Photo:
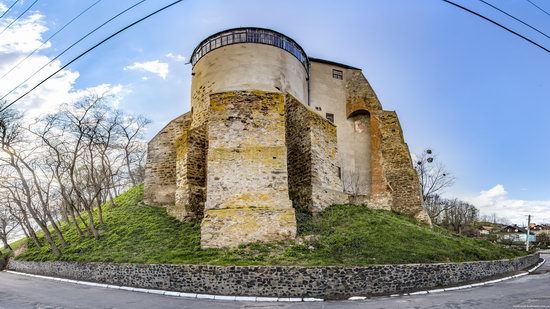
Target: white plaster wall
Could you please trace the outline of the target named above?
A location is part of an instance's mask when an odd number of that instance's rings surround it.
[[[268,45],[251,43],[243,43],[226,46],[213,50],[200,59],[193,68],[192,89],[192,94],[198,93],[202,89],[206,89],[210,93],[240,90],[255,90],[288,92],[303,103],[307,105],[307,71],[297,58],[286,51],[277,47]]]
[[[369,194],[371,190],[371,156],[370,145],[371,141],[370,134],[370,122],[362,117],[353,117],[348,119],[346,113],[346,102],[347,98],[346,81],[352,70],[335,65],[311,61],[310,72],[310,108],[324,117],[329,113],[334,114],[334,121],[337,127],[338,151],[340,165],[342,173],[342,178],[347,182],[356,182],[360,184],[361,190],[356,194]],[[343,80],[333,78],[332,73],[332,69],[343,70]],[[321,107],[320,111],[315,107]]]

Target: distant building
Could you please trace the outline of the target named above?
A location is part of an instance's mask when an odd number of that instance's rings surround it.
[[[501,229],[499,233],[499,239],[504,240],[515,242],[521,242],[525,243],[527,238],[527,229],[516,225],[507,225]],[[536,242],[536,236],[534,232],[530,231],[529,234],[529,242]]]
[[[477,231],[478,235],[482,236],[486,236],[490,234],[494,229],[494,227],[492,226],[481,226]]]
[[[550,225],[542,224],[543,225],[537,224],[530,224],[530,230],[534,232],[537,235],[543,233],[550,234]]]

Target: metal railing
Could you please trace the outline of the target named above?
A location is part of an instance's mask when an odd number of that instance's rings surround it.
[[[223,46],[242,43],[253,43],[264,44],[278,47],[288,52],[298,59],[308,71],[308,60],[307,56],[303,50],[295,41],[280,33],[268,29],[250,28],[240,28],[228,30],[212,35],[199,44],[192,54],[191,61],[193,66],[203,57],[210,52]]]

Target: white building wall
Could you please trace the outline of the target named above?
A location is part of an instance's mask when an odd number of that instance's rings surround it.
[[[351,192],[357,194],[369,194],[371,187],[370,122],[370,117],[363,115],[347,118],[346,109],[347,91],[346,86],[346,82],[352,70],[341,66],[319,62],[311,61],[310,70],[310,107],[325,118],[327,113],[334,114],[334,122],[337,128],[338,148],[339,158],[342,178],[344,183],[345,190],[356,190],[349,187],[358,187],[360,192]],[[339,70],[343,72],[343,80],[333,78],[333,69]]]
[[[255,90],[288,92],[303,103],[307,105],[307,71],[300,61],[288,52],[280,48],[268,45],[251,43],[244,43],[225,46],[209,52],[198,61],[193,69],[192,95],[203,89],[207,88],[210,93],[241,90]]]

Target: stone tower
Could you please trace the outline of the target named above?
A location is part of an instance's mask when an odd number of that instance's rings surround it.
[[[256,241],[292,239],[296,234],[295,208],[300,208],[316,213],[333,204],[360,203],[368,207],[392,210],[406,214],[428,223],[429,219],[423,209],[420,188],[396,113],[383,110],[379,101],[360,69],[324,60],[309,58],[297,42],[282,34],[268,29],[252,28],[238,28],[220,32],[207,38],[198,45],[191,57],[193,66],[191,111],[173,120],[150,141],[146,168],[145,199],[147,204],[166,207],[169,214],[181,220],[201,218],[201,244],[203,248],[236,246]]]

